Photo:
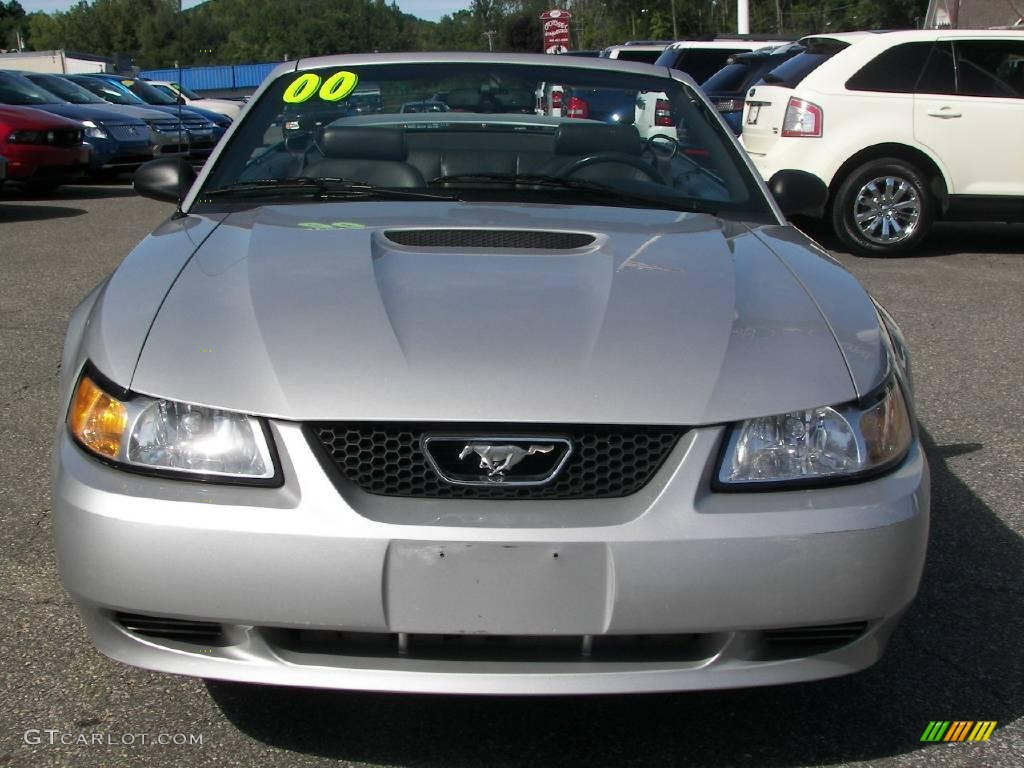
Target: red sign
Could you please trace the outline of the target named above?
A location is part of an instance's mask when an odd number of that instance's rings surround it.
[[[540,18],[542,22],[544,52],[552,54],[563,53],[569,51],[570,37],[570,12],[562,10],[554,9],[542,13]]]

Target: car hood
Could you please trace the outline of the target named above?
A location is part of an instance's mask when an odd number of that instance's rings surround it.
[[[225,113],[190,105],[183,108],[183,111],[198,116],[215,123],[215,124],[226,119],[231,120]],[[176,110],[176,107],[167,107],[171,110]],[[239,102],[236,106],[242,106]]]
[[[206,98],[191,100],[188,106],[212,111],[231,116],[237,117],[244,105],[242,101],[236,101],[228,99]]]
[[[148,121],[167,119],[167,113],[159,109],[155,109],[150,105],[110,105],[110,109],[115,115],[122,116],[126,115]],[[110,120],[110,118],[103,118]]]
[[[183,117],[200,118],[211,121],[225,118],[222,114],[190,106],[182,106],[180,111]],[[177,117],[179,110],[178,106],[170,105],[153,105],[138,105],[140,108],[161,113],[161,118],[166,119],[167,115]]]
[[[160,307],[140,354],[130,388],[145,394],[286,419],[705,424],[846,401],[857,395],[845,357],[820,309],[772,246],[774,240],[812,263],[820,282],[838,268],[804,245],[803,236],[789,227],[750,228],[704,215],[607,207],[409,202],[345,202],[261,207],[225,216],[184,267]],[[399,245],[387,236],[393,231],[482,229],[591,233],[593,244],[569,250]],[[850,300],[873,315],[869,298],[857,287]]]
[[[54,103],[56,104],[35,105],[36,108],[77,120],[88,120],[97,121],[108,124],[122,124],[141,125],[145,124],[141,116],[133,110],[138,110],[152,116],[146,119],[162,119],[163,116],[148,109],[126,106],[108,106],[93,104]]]
[[[4,105],[0,104],[0,122],[12,128],[22,128],[26,129],[37,128],[73,128],[81,129],[80,122],[69,120],[59,115],[36,108]]]

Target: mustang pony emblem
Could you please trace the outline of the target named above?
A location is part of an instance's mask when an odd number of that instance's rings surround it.
[[[466,459],[471,453],[475,453],[480,459],[479,468],[488,470],[487,477],[504,476],[505,472],[519,463],[527,456],[539,453],[549,453],[554,450],[555,446],[550,444],[544,445],[531,444],[526,448],[516,445],[496,445],[480,443],[468,443],[459,454],[460,461]]]

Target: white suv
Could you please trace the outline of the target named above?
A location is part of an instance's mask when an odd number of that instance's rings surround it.
[[[774,69],[747,93],[741,140],[766,181],[783,168],[801,170],[819,177],[830,189],[829,205],[818,214],[830,219],[839,238],[854,252],[864,255],[897,255],[916,248],[935,219],[1024,221],[1024,30],[922,30],[878,33],[862,32],[812,36],[801,40],[807,49]]]
[[[685,72],[700,85],[725,66],[733,55],[777,46],[785,39],[752,35],[719,35],[712,39],[678,41],[664,49],[654,64]],[[656,135],[679,139],[675,121],[668,108],[668,100],[664,93],[641,93],[636,100],[635,124],[642,137],[648,139]]]
[[[731,56],[792,42],[794,38],[787,38],[783,36],[736,35],[722,34],[710,39],[687,40],[675,42],[664,50],[655,62],[659,66],[664,66],[687,73],[700,85],[725,66]]]
[[[599,57],[625,61],[652,64],[658,59],[670,41],[630,41],[621,45],[609,46],[600,52]]]

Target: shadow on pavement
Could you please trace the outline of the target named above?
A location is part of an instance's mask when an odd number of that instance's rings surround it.
[[[938,222],[927,236],[920,249],[905,256],[894,258],[907,259],[947,256],[965,253],[1024,254],[1024,224]],[[820,221],[797,217],[793,223],[823,247],[830,251],[848,254],[849,250],[839,240],[828,225]],[[878,257],[883,259],[892,257]]]
[[[37,192],[13,186],[4,189],[3,193],[0,197],[0,203],[31,201],[53,201],[119,198],[137,196],[129,180],[119,182],[88,184],[78,184],[64,185],[52,191],[42,192]]]
[[[40,221],[78,216],[86,213],[84,209],[59,206],[27,205],[12,204],[0,197],[0,224],[17,222]]]
[[[997,720],[1001,727],[1020,717],[1024,708],[1024,656],[1019,652],[1024,623],[1019,601],[1024,587],[1024,542],[947,467],[946,460],[981,448],[976,444],[936,446],[926,432],[922,436],[932,469],[932,523],[929,554],[921,591],[881,662],[863,673],[827,681],[770,688],[661,695],[544,698],[421,696],[349,693],[207,682],[209,693],[227,717],[244,733],[271,746],[356,762],[420,766],[605,765],[798,766],[883,758],[923,749],[985,751],[993,744],[923,745],[919,740],[929,720]]]

